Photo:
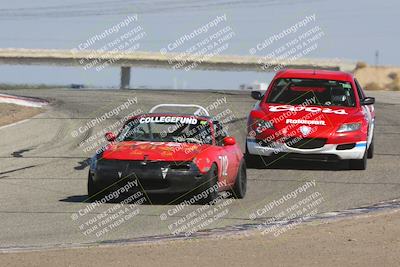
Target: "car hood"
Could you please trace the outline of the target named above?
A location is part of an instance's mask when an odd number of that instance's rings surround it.
[[[305,136],[313,138],[323,137],[321,136],[327,137],[335,133],[342,123],[363,122],[364,115],[360,110],[354,107],[332,107],[310,106],[305,107],[298,105],[265,104],[255,112],[255,116],[273,123],[275,130],[281,131],[284,136]],[[279,138],[278,135],[275,139]]]
[[[267,119],[273,120],[277,124],[287,124],[291,123],[316,125],[335,126],[347,122],[359,121],[364,116],[362,112],[356,108],[352,107],[338,107],[304,106],[296,105],[267,104],[262,107]],[[305,120],[304,124],[301,120]]]
[[[135,141],[127,141],[125,142],[121,142],[108,145],[103,153],[102,158],[106,159],[125,160],[138,160],[161,161],[190,161],[203,150],[210,146],[205,144],[178,143],[172,142],[157,142]]]

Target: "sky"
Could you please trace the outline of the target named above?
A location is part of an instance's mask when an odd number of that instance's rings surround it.
[[[208,32],[199,35],[177,48],[173,52],[182,52],[224,27],[229,27],[235,35],[225,43],[229,44],[220,54],[235,55],[249,55],[249,50],[270,37],[287,29],[306,18],[315,14],[315,20],[296,33],[292,33],[265,49],[257,52],[256,56],[264,56],[280,46],[297,37],[303,32],[317,26],[324,34],[317,42],[318,47],[304,56],[312,58],[343,59],[354,61],[364,61],[370,64],[375,64],[375,52],[379,51],[379,65],[400,65],[400,54],[398,50],[400,30],[395,20],[400,9],[400,1],[394,0],[377,1],[367,0],[322,0],[318,1],[308,0],[205,0],[201,1],[187,0],[173,0],[169,1],[153,0],[72,0],[68,1],[54,0],[31,1],[27,0],[16,0],[0,2],[0,48],[9,48],[73,49],[93,36],[121,22],[129,16],[138,15],[138,19],[119,32],[102,40],[102,44],[106,44],[130,29],[140,26],[145,33],[145,37],[138,41],[140,51],[159,51],[184,35],[190,33],[219,16],[226,16],[226,20]],[[240,84],[250,84],[254,82],[268,82],[274,74],[259,72],[229,72],[193,70],[189,71],[169,69],[132,68],[131,87],[145,86],[153,88],[224,89],[237,89]],[[35,66],[10,66],[0,65],[0,83],[26,83],[67,84],[76,83],[104,87],[119,87],[119,68],[112,67],[99,71],[93,69],[87,70],[82,67]],[[91,47],[101,48],[100,42]]]

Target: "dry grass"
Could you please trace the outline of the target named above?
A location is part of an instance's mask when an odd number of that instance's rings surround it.
[[[354,73],[356,77],[364,88],[367,90],[381,90],[400,91],[400,68],[396,67],[374,67],[362,66],[364,67],[357,68]]]
[[[10,104],[0,103],[0,126],[6,125],[9,124],[29,118],[30,118],[44,111],[42,110],[44,109],[39,108],[20,106],[21,105]]]

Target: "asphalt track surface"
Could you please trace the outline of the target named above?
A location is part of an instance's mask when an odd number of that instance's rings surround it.
[[[41,90],[14,90],[12,94],[44,98],[52,102],[47,111],[23,123],[0,129],[0,248],[40,246],[82,243],[135,238],[158,235],[166,235],[172,233],[167,226],[201,206],[193,205],[163,221],[159,216],[175,206],[156,201],[139,206],[139,213],[108,232],[98,237],[93,233],[85,235],[79,226],[90,218],[119,204],[108,203],[94,209],[91,214],[72,219],[79,211],[87,206],[86,186],[88,169],[87,160],[94,151],[84,152],[79,143],[117,121],[126,114],[138,109],[146,111],[154,105],[161,103],[194,103],[207,106],[219,99],[227,98],[225,103],[212,113],[217,113],[229,108],[235,115],[233,122],[229,124],[229,130],[244,147],[246,117],[255,101],[250,98],[249,93],[229,91],[214,92],[200,91],[191,92],[171,91],[83,90],[57,89],[45,89]],[[368,161],[367,171],[355,171],[335,170],[336,164],[330,164],[280,161],[266,169],[248,169],[248,189],[246,198],[242,200],[234,200],[228,207],[228,214],[206,226],[206,229],[260,222],[280,212],[280,207],[275,208],[253,221],[248,218],[250,214],[272,201],[277,200],[309,181],[315,180],[316,186],[311,190],[320,192],[324,200],[318,207],[318,213],[348,209],[400,197],[400,178],[398,167],[400,152],[400,93],[392,92],[372,92],[368,94],[376,97],[377,126],[375,136],[375,157]],[[116,116],[97,125],[87,132],[72,138],[71,134],[92,119],[100,116],[134,97],[139,101]]]

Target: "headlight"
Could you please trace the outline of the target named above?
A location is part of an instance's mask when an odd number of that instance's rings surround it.
[[[337,131],[337,132],[341,133],[346,132],[350,132],[359,130],[361,127],[361,123],[351,123],[347,124],[342,124]]]
[[[274,129],[273,123],[270,121],[260,120],[256,120],[254,124],[255,131],[258,133],[262,133],[264,130],[269,129]]]

